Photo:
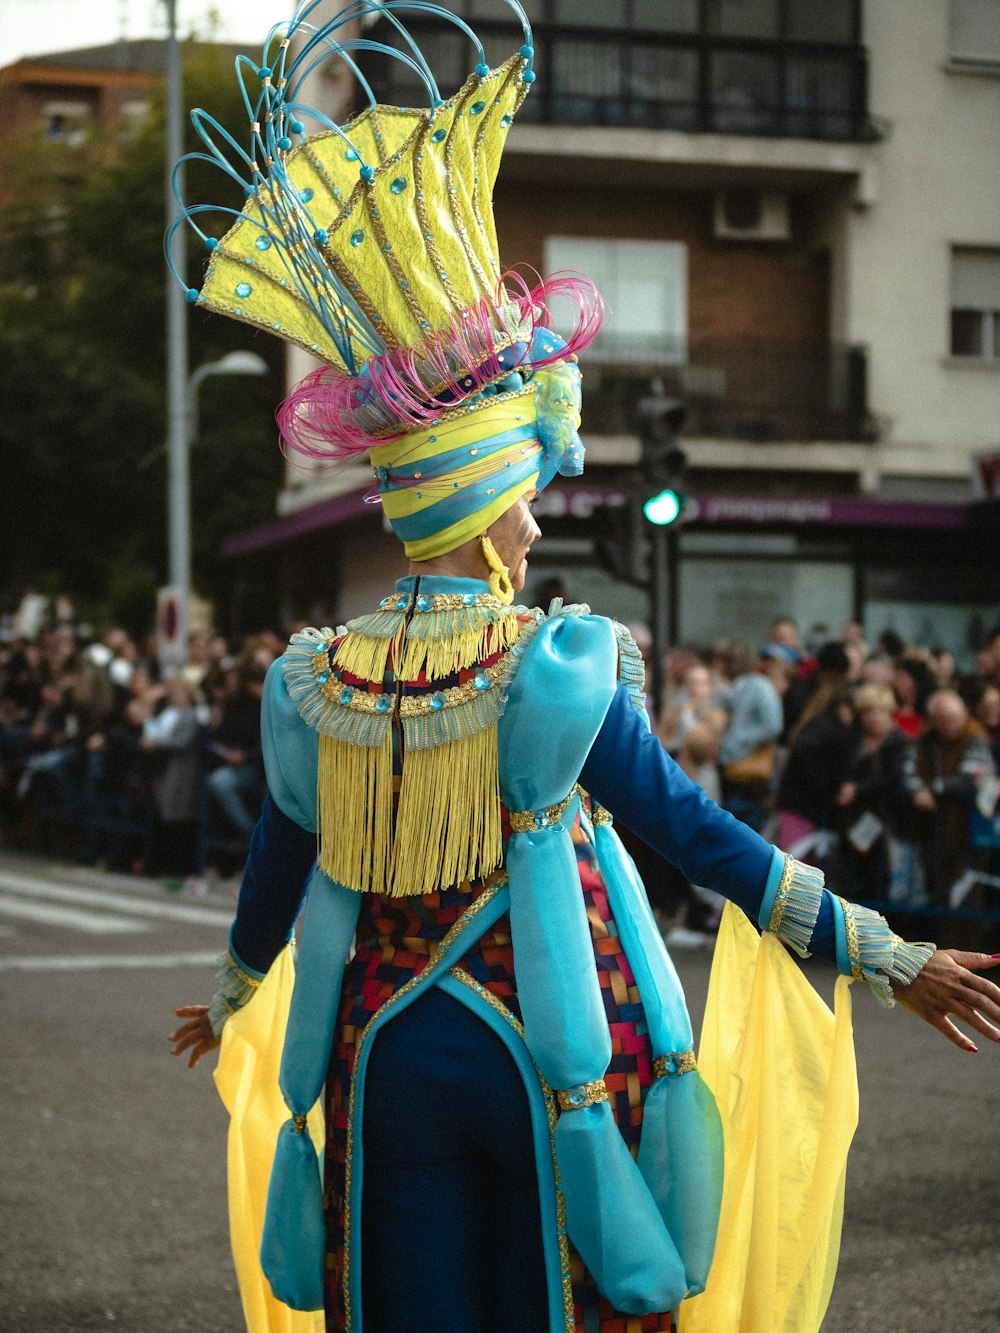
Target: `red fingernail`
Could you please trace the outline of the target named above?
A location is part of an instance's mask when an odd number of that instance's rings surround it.
[[[975,1045],[970,1045],[967,1049],[972,1053],[978,1053],[978,1047],[974,1046]]]
[[[1000,959],[1000,953],[995,953],[990,956],[994,959]]]

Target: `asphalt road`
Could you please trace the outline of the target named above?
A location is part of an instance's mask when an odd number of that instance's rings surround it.
[[[5,1333],[65,1333],[111,1327],[143,1333],[239,1333],[243,1326],[228,1253],[224,1195],[225,1117],[205,1065],[192,1073],[168,1055],[165,1039],[176,1004],[207,999],[212,989],[212,960],[224,944],[232,903],[224,896],[195,900],[164,893],[160,885],[0,854],[0,1012],[4,1017],[0,1097],[0,1329]],[[823,1333],[883,1333],[889,1329],[961,1333],[1000,1329],[1000,1154],[997,1145],[1000,1051],[980,1040],[980,1055],[963,1054],[900,1011],[885,1015],[866,993],[854,995],[862,1120],[851,1158],[840,1274]],[[707,982],[709,954],[683,952],[676,957],[697,1024]],[[811,974],[826,995],[832,993],[832,975],[821,964]]]

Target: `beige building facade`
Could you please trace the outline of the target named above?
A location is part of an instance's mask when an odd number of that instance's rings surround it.
[[[538,568],[601,608],[644,619],[646,594],[608,574],[595,553],[594,532],[635,487],[637,400],[654,389],[685,402],[690,502],[672,552],[672,633],[703,641],[730,632],[758,639],[779,612],[830,624],[862,615],[871,633],[892,626],[911,639],[934,630],[966,657],[1000,605],[982,578],[981,535],[967,526],[972,458],[1000,446],[1000,30],[995,0],[830,0],[821,7],[755,0],[653,4],[638,0],[534,0],[537,83],[511,131],[495,198],[502,259],[537,269],[579,268],[596,279],[610,306],[606,328],[584,359],[586,478],[552,486],[540,505],[547,531]],[[230,543],[233,556],[272,544],[286,552],[289,616],[344,618],[368,604],[399,560],[375,506],[362,504],[368,473],[290,462],[275,525]],[[488,19],[502,8],[465,0],[493,62],[517,44],[516,34]],[[409,103],[416,93],[390,66],[375,71],[379,100]],[[323,581],[295,574],[302,544],[322,553]],[[459,46],[440,47],[455,87],[470,73]],[[293,354],[291,380],[310,367]]]

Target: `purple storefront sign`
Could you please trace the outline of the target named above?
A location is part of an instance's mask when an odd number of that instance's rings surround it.
[[[307,534],[338,525],[344,521],[370,513],[381,517],[381,507],[367,505],[362,493],[343,495],[290,514],[258,527],[228,538],[223,547],[222,553],[224,558],[247,555]]]
[[[911,503],[859,498],[736,496],[691,496],[685,512],[685,523],[712,525],[772,525],[927,528],[957,530],[966,527],[966,506],[953,503]],[[339,496],[229,538],[223,546],[223,557],[243,556],[367,514],[381,518],[381,507],[366,504],[362,493]],[[535,503],[535,513],[542,518],[571,518],[589,521],[600,508],[625,506],[629,498],[623,490],[558,483],[544,490]]]
[[[700,524],[856,526],[957,529],[965,527],[965,505],[950,503],[911,503],[859,498],[736,496],[691,496],[685,512],[685,522]],[[589,519],[601,506],[619,507],[627,503],[629,496],[622,490],[554,485],[544,492],[535,503],[535,512],[541,517]]]
[[[801,498],[734,496],[708,496],[690,501],[691,521],[716,524],[723,523],[867,526],[918,528],[961,529],[965,524],[965,506],[953,503],[912,503],[859,498]]]

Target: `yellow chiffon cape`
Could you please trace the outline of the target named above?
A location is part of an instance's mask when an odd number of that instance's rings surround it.
[[[838,977],[832,1012],[775,936],[760,936],[740,910],[727,903],[716,947],[699,1055],[700,1071],[718,1100],[725,1137],[725,1181],[715,1258],[705,1292],[681,1305],[679,1333],[817,1333],[830,1299],[839,1251],[847,1154],[857,1124],[858,1098],[848,978]],[[323,1312],[296,1313],[274,1299],[258,1260],[268,1181],[278,1130],[289,1114],[278,1089],[278,1070],[294,975],[291,950],[285,949],[250,1002],[226,1023],[215,1083],[230,1115],[228,1162],[231,1243],[248,1333],[324,1333]],[[325,1138],[319,1106],[310,1113],[309,1132],[320,1153]]]

